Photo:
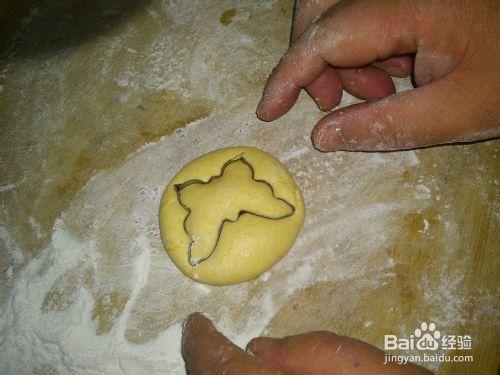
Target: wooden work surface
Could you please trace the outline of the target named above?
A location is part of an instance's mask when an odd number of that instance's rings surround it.
[[[321,329],[331,330],[383,347],[384,333],[408,337],[422,321],[434,322],[442,334],[471,335],[473,349],[450,354],[473,354],[473,363],[429,364],[441,374],[496,374],[498,363],[499,321],[498,141],[393,153],[351,153],[319,154],[310,145],[309,132],[321,114],[307,96],[303,94],[294,110],[271,125],[259,122],[253,113],[268,73],[287,47],[292,11],[292,1],[244,2],[136,1],[94,2],[72,1],[22,5],[6,2],[1,10],[6,18],[0,66],[0,218],[1,224],[0,303],[29,297],[19,286],[28,279],[40,287],[30,292],[33,331],[39,321],[57,316],[57,322],[67,322],[75,315],[74,329],[53,337],[75,366],[93,362],[103,372],[118,362],[124,372],[142,362],[141,372],[181,372],[178,337],[185,314],[198,310],[207,313],[226,334],[242,346],[252,335],[285,335]],[[288,167],[305,196],[307,219],[296,243],[285,259],[257,280],[242,285],[223,288],[197,285],[180,274],[165,255],[158,235],[157,210],[161,191],[178,169],[193,158],[213,149],[240,144],[256,146],[272,153]],[[116,353],[102,360],[98,353],[85,358],[67,345],[85,331],[81,347],[89,350],[94,340],[106,340]],[[164,343],[171,345],[166,360],[145,355]],[[61,370],[63,364],[45,363],[41,355],[37,370]],[[48,346],[25,342],[39,352]],[[38,268],[29,275],[24,271],[36,262]],[[408,88],[408,81],[400,80],[397,87]],[[343,105],[355,101],[345,94]],[[20,317],[18,330],[27,326]]]

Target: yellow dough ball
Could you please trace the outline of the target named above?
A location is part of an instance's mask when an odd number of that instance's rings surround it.
[[[199,282],[214,285],[228,285],[240,283],[257,277],[271,267],[285,255],[295,240],[304,220],[304,205],[301,192],[284,166],[268,153],[249,147],[232,147],[214,151],[195,159],[181,169],[166,188],[161,200],[159,215],[161,237],[167,253],[178,268],[187,276]]]

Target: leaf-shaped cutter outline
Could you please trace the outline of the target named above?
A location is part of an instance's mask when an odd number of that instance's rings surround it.
[[[175,184],[173,187],[176,193],[178,202],[187,213],[183,221],[183,228],[189,239],[187,258],[188,262],[191,266],[195,266],[209,258],[215,251],[218,245],[225,223],[230,222],[237,222],[243,214],[249,214],[269,220],[280,220],[292,216],[296,210],[295,206],[283,198],[276,196],[274,189],[268,181],[255,178],[255,170],[249,161],[243,157],[243,154],[240,154],[235,157],[225,162],[221,168],[221,172],[217,175],[212,176],[206,181],[198,179],[191,179],[179,184]],[[191,209],[182,202],[181,195],[181,190],[192,185],[197,184],[205,185],[223,176],[225,169],[230,165],[239,161],[243,162],[250,170],[252,180],[259,183],[265,183],[271,190],[273,197],[285,203],[291,210],[291,212],[278,217],[269,216],[246,210],[239,210],[236,220],[225,218],[219,226],[218,231],[217,238],[214,245],[210,251],[209,254],[203,257],[194,259],[192,257],[192,246],[194,242],[194,238],[188,230],[187,227],[187,221],[192,211]]]

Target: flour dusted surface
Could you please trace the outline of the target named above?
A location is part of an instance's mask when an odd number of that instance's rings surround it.
[[[50,53],[24,56],[32,34],[17,36],[2,63],[0,85],[1,125],[8,129],[9,139],[2,139],[2,168],[7,179],[0,184],[2,214],[0,232],[6,254],[1,264],[4,281],[0,310],[0,373],[184,373],[179,347],[182,321],[189,312],[203,311],[238,345],[244,346],[249,339],[260,334],[281,335],[322,328],[353,335],[379,345],[384,332],[407,333],[419,319],[433,319],[442,330],[471,322],[479,326],[489,315],[499,319],[491,289],[464,293],[464,273],[475,247],[462,248],[464,222],[451,212],[457,204],[444,177],[433,173],[448,166],[439,160],[457,160],[457,155],[466,154],[471,166],[462,181],[479,181],[476,205],[484,204],[490,184],[488,166],[474,148],[414,151],[395,153],[349,153],[321,154],[311,147],[310,130],[321,114],[305,94],[291,113],[272,123],[260,123],[253,113],[266,77],[286,46],[292,8],[290,2],[240,2],[229,26],[219,24],[219,16],[229,8],[221,1],[209,7],[180,2],[151,1],[97,36]],[[255,146],[271,153],[286,165],[304,194],[307,218],[295,246],[279,264],[252,282],[225,288],[204,286],[185,278],[171,263],[159,239],[157,213],[161,190],[180,168],[195,157],[219,148],[237,145]],[[25,21],[25,29],[36,35],[55,10],[37,7]],[[404,277],[413,269],[436,261],[440,265],[423,271],[410,281]],[[398,81],[399,90],[410,88],[409,81]],[[342,105],[354,102],[346,94]],[[484,170],[474,169],[473,165],[486,166]]]

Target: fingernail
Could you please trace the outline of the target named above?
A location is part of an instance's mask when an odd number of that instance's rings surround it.
[[[183,336],[184,336],[187,330],[195,318],[195,314],[197,313],[193,313],[189,315],[188,315],[184,321],[182,327],[182,332]]]
[[[281,340],[279,339],[267,337],[260,337],[258,338],[252,339],[247,346],[246,351],[252,354],[256,354],[263,353],[270,350],[276,346],[276,344]]]
[[[323,152],[330,151],[328,143],[329,138],[331,138],[329,135],[330,132],[328,128],[323,126],[317,133],[316,136],[312,136],[312,141],[315,148],[319,151]]]
[[[182,334],[185,335],[187,331],[188,330],[189,330],[193,323],[198,319],[206,319],[206,318],[202,313],[198,312],[194,312],[194,313],[189,314],[184,321],[182,328]]]
[[[262,112],[264,108],[264,101],[262,97],[258,104],[256,110],[256,114],[259,119],[264,120],[262,117]]]

